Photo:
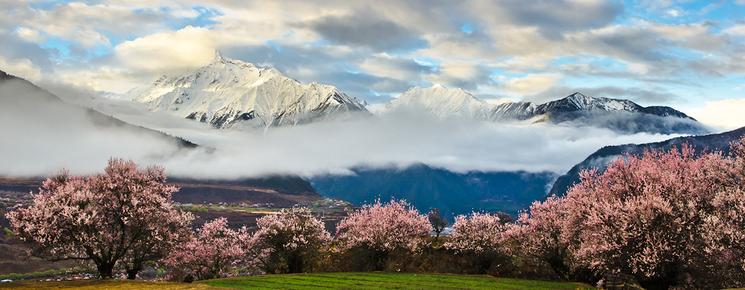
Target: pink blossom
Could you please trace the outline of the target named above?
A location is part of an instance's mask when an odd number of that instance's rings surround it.
[[[416,251],[422,246],[432,229],[427,217],[421,214],[404,201],[393,200],[383,205],[378,201],[372,205],[366,205],[342,220],[338,225],[336,237],[341,249],[350,249],[356,247],[364,247],[378,251],[387,252],[398,250]]]
[[[496,253],[501,252],[503,234],[506,228],[497,214],[473,213],[469,216],[457,216],[453,225],[453,231],[448,242],[445,243],[445,247],[459,252],[470,252],[478,254],[489,253]]]
[[[237,274],[236,268],[242,263],[245,252],[242,242],[249,239],[245,229],[233,230],[227,227],[227,218],[218,218],[203,225],[191,239],[184,243],[179,245],[162,261],[168,270],[171,278],[175,280],[192,279],[197,280],[231,276]]]
[[[331,240],[330,234],[325,229],[324,223],[319,219],[313,216],[308,208],[295,207],[290,209],[284,209],[275,215],[267,215],[257,220],[258,231],[253,235],[250,248],[255,253],[253,258],[259,260],[263,265],[264,269],[270,272],[287,272],[292,273],[306,271]]]
[[[529,214],[522,215],[517,224],[508,231],[508,235],[524,237],[523,252],[547,261],[560,257],[565,269],[587,268],[599,274],[610,273],[632,274],[642,282],[653,281],[659,285],[685,284],[693,287],[742,286],[745,276],[745,221],[742,214],[745,210],[745,143],[741,141],[732,146],[733,155],[728,156],[715,152],[696,155],[692,147],[685,145],[667,152],[649,151],[640,156],[625,156],[614,161],[602,175],[596,171],[583,171],[581,182],[570,189],[565,198],[554,198],[533,205]]]
[[[192,215],[175,208],[171,199],[172,193],[178,190],[176,186],[165,184],[166,178],[162,167],[151,167],[140,171],[132,161],[111,159],[104,173],[90,176],[71,176],[65,172],[44,181],[39,193],[34,195],[32,206],[18,209],[7,214],[13,228],[22,239],[29,241],[46,257],[53,260],[72,259],[89,260],[95,263],[102,277],[111,277],[114,266],[119,265],[127,270],[129,278],[134,278],[144,262],[160,258],[187,235],[189,225],[193,219]]]

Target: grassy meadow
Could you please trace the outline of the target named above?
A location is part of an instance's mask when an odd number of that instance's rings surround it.
[[[537,289],[595,289],[589,285],[580,283],[541,281],[504,278],[498,278],[482,275],[423,274],[367,272],[365,273],[324,273],[302,274],[267,275],[218,279],[202,281],[189,284],[183,283],[106,280],[96,280],[57,282],[17,282],[5,284],[0,284],[0,288],[19,289],[171,289],[310,289],[505,289],[510,290]]]

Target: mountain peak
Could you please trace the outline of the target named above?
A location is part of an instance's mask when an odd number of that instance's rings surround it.
[[[574,92],[566,97],[566,98],[573,99],[594,99],[593,97],[589,97],[585,95],[580,92]]]
[[[212,62],[215,63],[226,62],[226,59],[219,50],[215,50],[213,60]]]
[[[224,57],[220,52],[216,50],[214,62],[182,75],[162,78],[145,88],[133,90],[132,99],[145,105],[152,111],[166,111],[186,118],[208,123],[217,128],[225,128],[244,123],[249,127],[266,127],[304,123],[330,115],[334,115],[346,112],[367,112],[362,102],[341,92],[334,86],[319,84],[304,84],[286,76],[272,67],[260,67],[250,63]]]
[[[602,102],[610,99],[591,97],[587,96],[579,92],[575,92],[557,101],[567,101],[573,104],[580,109],[587,108],[591,108],[595,103]]]
[[[410,110],[408,109],[422,110],[435,116],[444,119],[452,117],[461,118],[471,118],[484,119],[486,115],[486,104],[465,90],[458,88],[448,88],[438,84],[426,88],[418,87],[412,88],[403,93],[395,100],[388,104],[388,108],[393,110],[402,109]]]

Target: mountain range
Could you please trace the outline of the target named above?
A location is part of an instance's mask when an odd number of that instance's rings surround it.
[[[407,200],[423,213],[437,207],[445,217],[452,220],[453,215],[469,213],[473,211],[495,211],[508,213],[514,215],[535,201],[545,198],[548,185],[556,178],[556,174],[549,172],[534,173],[518,171],[514,172],[482,172],[476,171],[459,173],[422,164],[416,164],[402,168],[389,167],[377,168],[353,168],[353,174],[341,175],[322,175],[311,178],[311,182],[316,190],[321,194],[332,198],[343,199],[354,204],[373,203],[377,198],[386,201],[392,198]]]
[[[215,57],[209,64],[183,74],[161,77],[151,84],[131,91],[127,94],[127,98],[146,105],[147,110],[168,112],[184,118],[206,123],[216,128],[267,128],[273,126],[297,125],[326,119],[370,114],[365,102],[346,94],[334,86],[316,83],[304,84],[286,76],[274,68],[258,66],[244,61],[227,58],[217,52]],[[480,99],[463,89],[435,85],[427,88],[411,88],[385,105],[386,113],[409,111],[430,114],[439,119],[459,119],[498,122],[510,121],[535,123],[544,122],[602,127],[625,133],[645,132],[667,134],[706,134],[710,130],[685,114],[672,108],[663,106],[641,106],[629,100],[587,96],[577,92],[556,100],[544,103],[520,102],[507,102],[492,104]]]
[[[504,102],[497,104],[491,104],[479,99],[463,89],[445,87],[437,85],[429,88],[413,88],[405,92],[386,106],[389,111],[423,111],[442,119],[450,118],[495,121],[509,121],[548,122],[556,124],[565,123],[602,127],[625,133],[645,132],[667,134],[675,133],[690,134],[701,134],[710,130],[685,113],[666,106],[654,106],[644,107],[629,100],[598,97],[590,97],[578,92],[573,93],[563,98],[540,104],[529,102]]]
[[[145,104],[150,111],[164,111],[209,124],[216,128],[253,127],[263,127],[300,124],[331,117],[352,113],[368,113],[363,102],[342,92],[334,86],[315,83],[303,84],[284,75],[274,68],[257,66],[253,64],[223,57],[220,53],[216,53],[214,60],[207,65],[181,75],[161,77],[149,86],[136,89],[128,93],[130,99]]]

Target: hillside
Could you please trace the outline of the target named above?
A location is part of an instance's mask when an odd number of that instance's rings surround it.
[[[459,173],[421,164],[403,168],[356,168],[353,175],[335,175],[317,176],[311,179],[313,184],[321,195],[345,200],[355,204],[372,203],[377,197],[384,201],[392,198],[405,199],[414,205],[422,212],[426,212],[431,208],[438,208],[449,220],[453,214],[467,214],[473,211],[493,211],[504,212],[514,215],[520,210],[526,208],[534,201],[545,196],[548,185],[553,181],[554,175],[550,173],[504,172],[479,172]]]

